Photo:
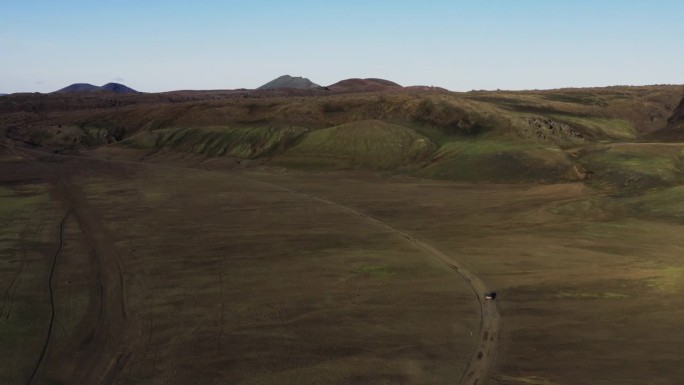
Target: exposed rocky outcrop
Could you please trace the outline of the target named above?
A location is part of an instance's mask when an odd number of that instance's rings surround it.
[[[545,143],[559,145],[564,145],[579,144],[586,141],[582,134],[570,125],[562,122],[558,122],[546,117],[538,116],[530,116],[524,118],[518,132],[523,137],[527,139],[533,139],[541,143]]]

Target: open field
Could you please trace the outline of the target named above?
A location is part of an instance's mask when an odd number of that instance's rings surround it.
[[[470,184],[382,176],[365,172],[304,172],[269,169],[246,171],[207,171],[175,166],[51,158],[38,162],[4,161],[2,166],[31,176],[30,189],[35,192],[55,190],[23,204],[52,206],[51,231],[44,231],[44,255],[54,255],[59,221],[70,207],[76,210],[65,222],[65,241],[55,278],[56,328],[38,376],[54,383],[85,383],[76,369],[90,348],[105,352],[88,363],[100,383],[320,383],[455,383],[475,348],[478,314],[471,290],[453,270],[407,240],[334,204],[362,212],[445,252],[499,291],[504,322],[491,383],[512,384],[675,384],[682,378],[679,325],[684,278],[678,217],[647,218],[628,207],[635,198],[612,197],[579,183],[551,185],[504,185]],[[49,310],[45,280],[49,263],[35,264],[34,288],[34,300],[17,296],[11,304],[19,309],[33,303],[34,335],[45,335]],[[107,284],[117,292],[104,301],[97,295],[98,277],[98,250],[119,263],[121,276]],[[35,345],[26,345],[21,365],[2,368],[4,378],[24,379],[35,362],[42,341],[36,337]],[[118,325],[96,323],[99,311],[118,302],[124,309]],[[106,349],[84,336],[89,327],[94,335],[106,336]],[[14,197],[30,187],[5,180]],[[4,321],[5,334],[28,325]],[[43,250],[24,239],[15,248]],[[62,175],[66,187],[49,175]],[[26,229],[40,228],[36,223],[26,223]],[[645,195],[637,199],[659,202]]]
[[[24,274],[24,291],[31,292],[35,300],[18,295],[3,302],[18,309],[29,308],[36,322],[30,331],[21,319],[2,321],[6,337],[21,338],[16,329],[35,336],[35,345],[22,344],[26,352],[20,357],[11,345],[2,344],[3,355],[13,354],[25,369],[2,365],[1,375],[15,383],[26,381],[48,332],[49,304],[46,272],[57,245],[59,220],[72,208],[65,227],[64,245],[57,266],[55,284],[56,320],[48,350],[34,383],[72,384],[76,383],[157,384],[217,383],[355,383],[445,383],[460,376],[475,347],[479,318],[472,291],[451,268],[402,237],[334,206],[280,188],[227,174],[161,166],[139,166],[56,158],[38,162],[6,161],[0,167],[47,183],[54,195],[34,204],[53,205],[54,216],[34,216],[45,222],[44,245],[48,252],[31,265],[36,272],[17,272],[17,268],[2,269],[4,275]],[[3,250],[10,257],[16,249],[38,247],[24,237]],[[13,206],[20,200],[9,193],[3,204]],[[27,223],[25,232],[41,228],[37,223]],[[29,187],[14,183],[11,194]]]
[[[254,176],[354,207],[430,242],[440,249],[446,250],[499,291],[503,321],[502,348],[497,357],[497,367],[492,383],[513,384],[677,384],[684,375],[679,341],[684,337],[679,326],[683,316],[684,266],[681,218],[662,216],[657,220],[644,219],[643,213],[627,210],[620,198],[610,198],[578,183],[555,185],[477,185],[398,178],[381,178],[371,175],[308,174],[289,172],[284,175],[262,173]]]

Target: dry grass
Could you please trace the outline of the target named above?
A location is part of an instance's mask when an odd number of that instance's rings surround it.
[[[623,199],[602,195],[579,184],[549,185],[511,185],[459,184],[451,182],[418,180],[404,177],[384,178],[370,175],[289,173],[285,175],[260,174],[263,178],[355,207],[451,252],[458,259],[483,276],[498,291],[504,324],[503,346],[497,357],[498,370],[494,378],[505,384],[574,384],[597,383],[609,384],[642,383],[678,384],[684,373],[679,363],[679,348],[673,341],[683,337],[679,325],[684,285],[681,225],[650,219],[640,213],[597,206],[587,212],[556,211],[554,207],[586,200],[603,199],[624,209]]]
[[[69,160],[41,167],[31,163],[13,168],[39,179],[58,170],[83,191],[87,202],[81,205],[77,214],[98,218],[103,233],[96,237],[87,229],[91,243],[105,236],[121,266],[126,318],[123,329],[110,329],[109,345],[126,340],[122,362],[111,372],[111,383],[181,384],[226,381],[233,383],[367,383],[390,382],[442,384],[459,377],[475,343],[469,332],[477,330],[477,308],[470,289],[454,272],[409,241],[344,210],[280,188],[230,174],[163,166],[137,166],[122,164]],[[92,343],[84,335],[98,318],[98,275],[78,224],[88,223],[74,220],[67,225],[66,247],[57,272],[57,311],[59,328],[38,379],[56,383],[75,383],[80,376],[78,369],[91,359],[79,356],[79,352],[89,350]],[[27,343],[26,354],[16,354],[19,365],[32,366],[38,350]],[[45,308],[35,306],[29,297],[16,299],[38,319],[45,316]],[[33,294],[45,297],[45,286]],[[14,370],[14,366],[0,365],[2,371]]]

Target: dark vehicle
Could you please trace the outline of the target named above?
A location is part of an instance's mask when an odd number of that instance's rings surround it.
[[[486,293],[485,294],[485,299],[490,300],[494,300],[496,297],[496,292],[488,292]]]

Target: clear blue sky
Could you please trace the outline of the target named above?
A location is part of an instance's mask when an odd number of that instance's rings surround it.
[[[381,77],[406,85],[436,85],[461,92],[472,89],[524,89],[627,84],[684,83],[684,0],[567,0],[425,0],[421,1],[381,0],[310,1],[228,0],[187,1],[169,0],[1,0],[0,5],[0,92],[38,91],[49,92],[78,81],[99,85],[115,80],[142,91],[152,92],[179,89],[215,89],[254,88],[282,74],[307,77],[324,86],[349,77]]]

